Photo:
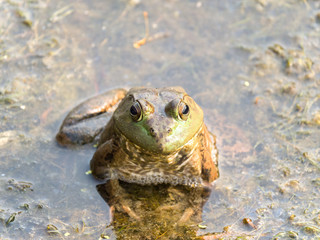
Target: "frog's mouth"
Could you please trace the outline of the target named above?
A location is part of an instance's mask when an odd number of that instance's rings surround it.
[[[176,154],[178,152],[187,145],[190,145],[190,143],[196,144],[195,140],[203,128],[204,123],[202,123],[191,138],[183,141],[178,137],[166,136],[165,134],[161,135],[159,134],[155,135],[148,132],[145,133],[146,137],[141,140],[138,135],[135,139],[128,138],[125,133],[123,133],[119,127],[115,123],[115,129],[119,136],[122,138],[136,149],[142,154],[151,155],[155,157],[158,156],[162,156],[167,158],[168,156]]]
[[[193,156],[199,145],[198,133],[200,135],[202,127],[200,128],[196,135],[185,144],[170,154],[162,154],[151,152],[139,146],[132,142],[119,132],[118,138],[119,142],[119,146],[125,153],[124,158],[120,161],[116,161],[110,166],[107,178],[112,179],[119,179],[126,182],[135,183],[143,185],[150,185],[165,184],[194,186],[204,186],[202,178],[198,168],[193,166]]]

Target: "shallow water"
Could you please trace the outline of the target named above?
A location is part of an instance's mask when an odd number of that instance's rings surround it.
[[[246,235],[248,239],[293,238],[310,239],[320,237],[320,174],[320,87],[319,73],[320,61],[320,1],[255,1],[251,0],[233,1],[90,1],[86,0],[70,1],[31,1],[7,0],[0,3],[0,149],[0,239],[98,239],[107,228],[107,235],[114,239],[116,232],[111,231],[109,207],[94,187],[99,183],[86,173],[94,150],[92,146],[76,147],[72,149],[61,148],[56,144],[54,137],[66,113],[82,100],[103,91],[117,87],[144,86],[158,87],[180,85],[203,107],[207,126],[218,137],[220,178],[215,182],[212,192],[202,211],[202,222],[197,235],[223,231],[226,226],[233,237]],[[150,36],[161,36],[136,50],[132,44],[145,36],[143,11],[148,11],[150,26]],[[239,153],[239,148],[249,146],[253,149],[249,154]],[[227,141],[243,143],[234,148],[225,148]],[[243,223],[243,218],[250,218],[257,229]],[[47,225],[57,227],[57,233],[48,234]],[[133,239],[139,238],[139,233],[131,234]],[[166,239],[165,235],[159,235],[159,239]]]

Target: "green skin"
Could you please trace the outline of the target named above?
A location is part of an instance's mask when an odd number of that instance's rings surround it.
[[[217,154],[214,136],[210,136],[203,121],[203,111],[195,102],[181,87],[156,88],[139,88],[133,88],[128,91],[121,89],[114,90],[89,99],[78,106],[70,112],[64,121],[57,136],[58,142],[62,145],[73,143],[78,143],[82,144],[99,139],[97,150],[90,163],[92,172],[95,177],[102,179],[120,179],[127,182],[132,182],[140,184],[154,184],[167,183],[175,185],[179,184],[192,186],[199,185],[207,185],[211,183],[218,177]],[[138,106],[142,113],[138,119],[133,116],[131,110],[133,105]],[[117,105],[117,107],[109,121],[104,115]],[[188,108],[187,114],[183,114],[183,108],[186,104]]]

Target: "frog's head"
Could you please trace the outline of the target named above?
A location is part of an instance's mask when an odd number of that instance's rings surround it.
[[[124,99],[123,99],[114,113],[114,119],[116,128],[129,140],[140,147],[148,151],[161,154],[169,154],[179,149],[195,136],[203,124],[203,111],[195,102],[191,97],[187,95],[183,88],[179,87],[171,87],[158,89],[150,88],[131,88]]]

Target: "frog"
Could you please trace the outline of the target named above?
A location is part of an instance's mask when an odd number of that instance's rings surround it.
[[[90,162],[91,173],[98,179],[115,179],[126,182],[143,185],[156,185],[160,184],[181,185],[193,187],[201,186],[210,187],[219,176],[218,163],[218,153],[215,136],[209,132],[204,122],[203,110],[181,86],[160,88],[144,87],[135,87],[128,90],[123,88],[112,90],[88,99],[74,108],[65,118],[56,137],[58,143],[63,146],[74,144],[85,144],[91,142],[97,142],[97,148]]]
[[[117,88],[90,98],[81,103],[70,111],[65,118],[56,137],[58,144],[66,147],[91,143],[97,147],[90,162],[91,174],[96,178],[106,182],[96,186],[99,193],[109,206],[111,225],[119,239],[150,239],[157,238],[163,234],[159,229],[165,228],[165,237],[176,239],[197,239],[198,226],[201,222],[202,209],[214,188],[214,181],[219,178],[218,155],[227,159],[239,155],[250,152],[251,148],[240,129],[236,126],[229,124],[227,120],[214,111],[206,109],[206,120],[210,120],[210,125],[206,125],[204,121],[204,111],[181,86],[160,88],[144,87],[136,87],[129,89]],[[211,234],[211,238],[231,236],[229,232]],[[215,134],[211,133],[213,129]]]

